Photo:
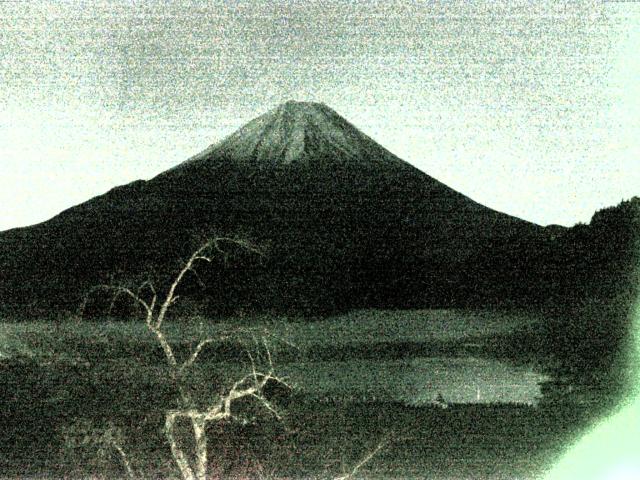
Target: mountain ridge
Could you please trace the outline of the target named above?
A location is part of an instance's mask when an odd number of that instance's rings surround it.
[[[270,247],[268,258],[259,262],[240,256],[233,268],[218,264],[205,283],[211,286],[201,291],[196,284],[185,287],[214,310],[229,311],[240,309],[319,312],[364,307],[387,307],[391,308],[486,305],[525,302],[548,269],[541,259],[554,248],[553,231],[483,206],[396,157],[325,105],[303,102],[287,102],[254,119],[224,139],[191,158],[149,180],[132,182],[75,206],[38,225],[0,233],[0,298],[16,305],[42,304],[55,308],[75,308],[88,288],[117,274],[130,279],[149,269],[170,275],[179,259],[188,256],[194,236],[204,233],[245,236]]]
[[[316,168],[320,170],[337,167],[346,170],[357,168],[359,172],[372,175],[383,166],[388,175],[412,175],[422,180],[427,178],[439,188],[447,189],[481,207],[512,218],[517,217],[485,206],[448,186],[397,156],[360,131],[327,105],[317,102],[302,102],[290,100],[255,118],[225,137],[184,161],[147,180],[141,179],[113,187],[106,192],[64,210],[50,219],[18,229],[37,227],[102,198],[120,195],[122,191],[144,189],[157,182],[194,168],[212,172],[233,169],[252,170],[251,174],[262,173],[269,170],[282,175],[289,173],[299,174],[301,169]],[[340,130],[348,132],[342,136],[357,139],[355,148],[344,147],[345,141],[333,151],[323,156],[336,157],[339,152],[348,158],[339,165],[313,165],[303,161],[299,158],[308,142],[301,142],[294,146],[295,151],[288,150],[291,138],[308,130],[318,131],[318,122],[310,121],[309,117],[326,116],[331,120],[324,123],[325,130]],[[281,124],[287,123],[287,117],[293,117],[293,128],[282,134]],[[275,158],[283,161],[260,162],[266,158]],[[318,152],[314,152],[306,157],[319,157]],[[272,147],[260,149],[265,143]],[[354,157],[359,161],[349,165]],[[519,219],[534,226],[534,222]],[[381,158],[386,161],[371,163]],[[328,187],[325,183],[318,188]],[[270,135],[267,142],[263,138]],[[340,180],[334,176],[331,180]],[[224,163],[231,158],[231,163]]]

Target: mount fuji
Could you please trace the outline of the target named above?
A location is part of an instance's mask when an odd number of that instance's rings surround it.
[[[236,132],[180,164],[147,181],[141,180],[119,187],[72,208],[39,225],[0,233],[0,293],[5,302],[17,306],[41,304],[72,309],[87,288],[114,274],[129,278],[148,271],[167,272],[187,255],[195,234],[212,233],[243,236],[268,247],[268,254],[261,262],[243,257],[211,271],[204,290],[193,287],[194,295],[222,310],[247,309],[329,311],[359,307],[458,306],[489,303],[514,294],[514,275],[520,275],[528,262],[521,244],[549,237],[544,228],[478,204],[392,154],[323,103],[287,102],[247,123]],[[519,253],[510,255],[512,245]]]

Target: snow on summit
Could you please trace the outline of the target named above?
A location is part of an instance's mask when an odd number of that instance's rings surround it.
[[[185,163],[197,163],[209,161],[215,157],[223,157],[245,165],[251,164],[261,168],[272,166],[310,163],[319,158],[336,158],[354,164],[369,164],[373,162],[392,163],[403,162],[361,132],[333,110],[322,103],[288,101],[249,122],[220,142],[211,146]]]

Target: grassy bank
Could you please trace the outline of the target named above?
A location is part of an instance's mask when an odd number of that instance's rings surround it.
[[[220,477],[269,478],[331,477],[347,470],[382,442],[384,447],[359,472],[369,478],[534,478],[563,451],[563,447],[590,422],[590,410],[573,405],[537,407],[511,404],[453,405],[445,411],[431,406],[417,406],[397,399],[408,368],[418,368],[417,382],[429,381],[429,365],[419,358],[442,354],[443,349],[452,348],[464,366],[465,356],[488,338],[518,332],[537,321],[520,314],[443,311],[388,312],[367,311],[311,322],[280,318],[234,319],[222,322],[200,319],[166,324],[169,337],[181,357],[200,339],[236,329],[242,333],[208,346],[187,381],[197,398],[209,399],[246,371],[246,350],[253,342],[247,330],[250,325],[258,333],[270,331],[276,367],[293,378],[296,388],[291,392],[272,392],[271,399],[285,415],[281,422],[249,403],[240,406],[237,413],[250,421],[246,425],[226,423],[210,426],[211,470]],[[0,324],[0,410],[2,417],[0,469],[7,477],[122,477],[121,459],[97,440],[106,432],[117,436],[135,467],[151,478],[176,476],[162,429],[164,411],[175,406],[176,391],[168,379],[161,351],[141,322],[106,321],[94,322],[16,322]],[[354,384],[352,372],[359,372],[359,384]],[[413,383],[404,393],[412,394]]]

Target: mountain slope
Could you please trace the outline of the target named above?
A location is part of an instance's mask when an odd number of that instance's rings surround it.
[[[233,159],[237,165],[251,165],[258,168],[267,168],[277,165],[289,165],[293,163],[303,163],[309,166],[316,166],[319,158],[347,161],[351,164],[383,166],[403,162],[359,131],[326,105],[322,104],[289,101],[253,120],[219,143],[214,145],[183,163],[182,167],[196,163],[211,162],[214,157]]]
[[[219,143],[152,179],[119,187],[64,212],[41,225],[0,233],[1,293],[4,304],[74,307],[87,287],[114,273],[126,278],[150,269],[165,274],[188,252],[195,233],[241,234],[269,247],[269,254],[261,263],[245,256],[228,265],[210,269],[207,290],[192,289],[217,308],[232,310],[241,308],[318,311],[370,306],[460,305],[493,302],[507,298],[512,290],[508,280],[501,279],[502,284],[476,293],[472,280],[497,268],[485,253],[517,243],[519,239],[547,238],[543,228],[486,208],[409,165],[374,142],[324,104],[288,102],[250,122]],[[529,256],[526,250],[512,261],[526,265]]]

